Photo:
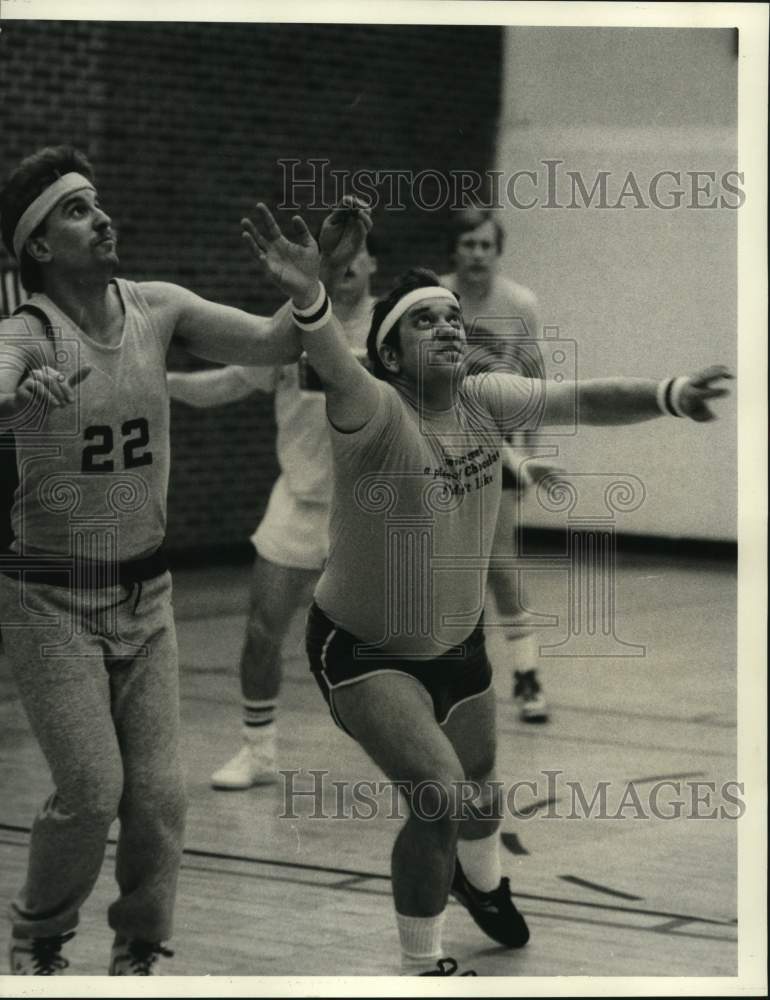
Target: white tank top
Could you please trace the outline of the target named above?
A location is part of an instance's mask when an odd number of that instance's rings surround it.
[[[44,294],[35,294],[27,302],[46,316],[56,368],[68,376],[87,364],[92,370],[76,389],[77,402],[70,406],[52,409],[15,432],[18,479],[11,515],[13,538],[11,548],[21,555],[40,552],[113,562],[137,558],[160,546],[165,534],[169,457],[169,412],[164,345],[154,325],[147,302],[134,282],[114,279],[124,307],[125,319],[120,343],[109,347],[92,340]]]

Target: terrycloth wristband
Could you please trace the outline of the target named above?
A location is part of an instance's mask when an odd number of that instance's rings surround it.
[[[662,380],[657,386],[656,398],[659,409],[664,414],[676,417],[685,417],[688,415],[681,409],[680,402],[681,392],[690,379],[686,375]]]
[[[670,403],[671,409],[675,416],[680,417],[687,417],[688,415],[681,407],[680,401],[683,389],[689,384],[689,377],[685,376],[681,376],[676,378],[673,382],[670,393]]]
[[[319,292],[315,301],[310,306],[301,309],[296,306],[292,299],[292,304],[293,312],[295,317],[312,317],[314,313],[318,312],[324,303],[326,296],[326,290],[324,284],[319,281]]]
[[[331,301],[324,292],[324,298],[321,307],[312,314],[307,316],[300,315],[296,311],[293,315],[294,323],[304,332],[310,332],[318,330],[326,326],[332,311]]]

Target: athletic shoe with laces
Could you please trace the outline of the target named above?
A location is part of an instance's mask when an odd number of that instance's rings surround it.
[[[522,721],[532,723],[540,723],[547,722],[549,717],[546,701],[536,675],[536,671],[533,669],[525,671],[514,671],[514,677],[513,698],[519,709],[519,717]]]
[[[437,960],[437,968],[420,974],[422,976],[446,976],[458,974],[458,962],[452,958],[443,958]],[[462,976],[477,976],[476,971],[470,970],[466,972],[459,973]]]
[[[521,948],[528,942],[530,934],[526,922],[514,905],[510,890],[510,883],[507,877],[502,878],[497,889],[486,893],[474,888],[468,880],[458,860],[456,860],[455,871],[451,888],[451,895],[466,908],[479,928],[488,936],[497,942],[510,948]]]
[[[62,946],[74,937],[75,931],[46,937],[19,938],[12,937],[10,947],[10,972],[14,975],[63,975],[65,969],[69,966],[69,962],[61,953]]]
[[[211,784],[214,789],[225,790],[244,790],[256,785],[274,784],[278,779],[274,739],[262,739],[258,742],[247,738],[239,752],[211,777]]]
[[[122,938],[116,937],[112,947],[109,969],[109,976],[146,976],[155,975],[154,967],[159,957],[173,957],[174,952],[166,948],[159,942],[149,942],[136,939],[127,940]]]

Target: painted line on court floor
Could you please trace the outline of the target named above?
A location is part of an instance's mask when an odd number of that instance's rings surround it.
[[[538,800],[512,812],[513,817],[527,817],[533,815],[542,808],[555,804],[559,800],[555,797],[550,797]]]
[[[520,839],[517,834],[513,833],[503,832],[501,835],[501,842],[512,854],[519,855],[528,855],[529,853],[521,843]]]
[[[737,722],[730,720],[719,720],[714,713],[703,713],[693,716],[645,712],[633,712],[621,709],[603,708],[592,706],[584,706],[555,703],[549,700],[549,706],[556,710],[594,715],[613,716],[644,721],[651,721],[670,722],[713,726],[719,728],[737,728]]]
[[[674,774],[647,776],[642,778],[630,779],[629,784],[636,785],[665,780],[670,780],[704,776],[706,772],[699,771],[697,772],[683,772]]]
[[[527,918],[537,917],[556,920],[563,922],[585,924],[637,931],[652,932],[660,932],[661,926],[648,926],[623,922],[596,919],[584,916],[578,916],[570,914],[552,913],[528,909],[524,911]],[[723,935],[698,933],[691,931],[673,932],[674,937],[683,937],[732,943],[738,943],[736,938]],[[681,921],[683,925],[692,921]],[[671,924],[678,923],[672,920]]]
[[[644,897],[628,893],[621,890],[614,889],[573,875],[558,875],[559,879],[570,883],[612,896],[625,899],[632,901],[642,901]]]
[[[674,919],[652,927],[649,929],[659,933],[667,933],[684,926],[688,926],[693,922],[683,919]]]
[[[186,847],[183,851],[183,855],[204,860],[226,861],[303,871],[336,874],[355,878],[356,882],[370,881],[391,882],[388,874],[360,871],[336,867],[255,857]],[[725,927],[733,927],[738,923],[735,918],[724,920],[666,911],[550,896],[517,891],[515,898],[624,913],[639,916],[651,916]],[[30,827],[0,822],[0,830],[30,835]],[[223,874],[239,875],[223,867],[210,870]],[[25,847],[27,842],[0,841],[10,846]],[[367,893],[373,890],[352,887],[350,891]],[[322,888],[333,888],[335,883],[322,884]],[[115,838],[109,838],[108,844],[115,846]],[[378,889],[376,894],[383,894]]]
[[[726,758],[734,760],[735,752],[720,751],[709,748],[686,746],[670,746],[654,744],[647,742],[633,742],[625,740],[595,739],[559,733],[546,733],[541,727],[536,731],[498,725],[497,729],[498,735],[503,735],[514,738],[519,737],[537,738],[541,741],[550,741],[556,743],[588,745],[593,746],[608,746],[651,751],[660,751],[681,754],[696,754],[706,757]]]

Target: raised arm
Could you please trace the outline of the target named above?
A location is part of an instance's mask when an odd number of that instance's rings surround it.
[[[168,372],[167,377],[169,392],[171,398],[189,405],[200,408],[214,407],[241,400],[247,397],[257,390],[269,392],[275,388],[276,368],[250,367],[229,365],[223,368],[197,372]]]
[[[296,362],[301,354],[300,339],[292,321],[288,303],[283,306],[271,317],[256,316],[236,308],[211,302],[177,285],[163,282],[145,282],[141,287],[150,307],[159,315],[161,328],[171,331],[172,336],[179,339],[189,352],[203,359],[228,364],[253,365],[280,365]]]
[[[659,381],[634,378],[609,378],[557,384],[551,381],[545,383],[545,401],[542,424],[547,425],[569,424],[575,419],[575,404],[579,423],[592,425],[621,425],[642,422],[667,414],[705,422],[717,419],[709,405],[710,401],[727,395],[729,391],[723,383],[733,377],[725,366],[711,366],[692,375]]]
[[[286,237],[265,205],[261,203],[256,207],[254,220],[242,219],[243,234],[256,259],[284,293],[291,296],[296,320],[300,326],[303,346],[310,362],[321,380],[326,395],[328,419],[337,429],[350,432],[360,429],[371,419],[379,403],[380,391],[377,382],[360,364],[351,350],[319,280],[320,256],[318,246],[301,218],[295,215],[292,220],[292,242]],[[354,209],[343,209],[347,214],[346,222],[339,225],[339,240],[349,239],[351,230],[357,230],[362,240],[370,223],[366,214]]]

